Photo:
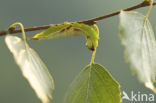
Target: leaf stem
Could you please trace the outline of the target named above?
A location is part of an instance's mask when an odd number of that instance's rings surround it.
[[[92,55],[90,65],[92,65],[93,64],[95,59],[96,49],[92,52]]]
[[[20,23],[18,22],[13,24],[8,28],[10,29],[15,28],[18,24],[20,26],[22,34],[24,40],[26,40],[26,34],[25,36],[24,26]]]
[[[25,42],[25,46],[27,49],[28,46],[26,42],[26,34],[25,33],[23,24],[19,22],[12,24],[9,28],[9,30],[15,29],[15,27],[19,25],[21,29],[22,34],[24,42]]]
[[[149,4],[150,4],[146,14],[145,17],[145,21],[147,19],[149,15],[153,5],[153,0],[149,0]],[[146,2],[146,1],[145,0],[145,2]]]
[[[120,12],[120,10],[118,10],[118,11],[110,13],[111,14],[107,14],[103,16],[98,17],[85,20],[79,21],[79,23],[91,24],[95,24],[96,22],[97,21],[102,20],[106,18],[112,17],[119,14]],[[144,1],[134,6],[124,9],[122,10],[125,11],[129,11],[140,8],[152,5],[156,5],[156,2],[151,2],[154,4],[152,4],[149,2]],[[39,26],[27,28],[24,29],[25,32],[35,31],[38,30],[42,30],[47,29],[51,26],[49,25],[45,25],[43,26]],[[1,36],[5,35],[9,33],[10,34],[20,33],[23,31],[21,29],[15,30],[17,29],[13,30],[9,31],[11,30],[4,30],[0,31],[0,36]]]

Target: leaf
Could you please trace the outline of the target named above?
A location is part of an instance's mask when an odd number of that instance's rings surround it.
[[[125,49],[126,57],[132,68],[136,73],[141,82],[145,83],[146,87],[150,88],[151,89],[155,92],[156,92],[156,90],[154,87],[153,82],[155,82],[156,70],[156,43],[153,30],[152,31],[152,27],[149,21],[150,20],[145,19],[145,17],[139,13],[135,12],[128,12],[122,11],[120,14],[120,32],[119,32],[121,39],[123,46],[124,44]]]
[[[74,80],[69,88],[69,89],[66,94],[65,97],[64,103],[121,103],[120,92],[120,86],[106,70],[105,68],[98,64],[92,64],[92,66],[89,65],[82,70],[82,71],[75,80]]]
[[[86,41],[86,46],[91,50],[95,50],[98,45],[99,33],[98,28],[95,24],[91,25],[89,25],[81,23],[76,23],[78,22],[72,23],[66,22],[63,24],[51,25],[51,27],[40,33],[35,35],[33,38],[31,38],[29,39],[38,40],[52,39],[61,38],[75,36],[83,36],[85,37],[87,42]]]
[[[39,98],[40,98],[43,103],[49,103],[50,99],[52,99],[52,92],[54,88],[54,82],[52,77],[48,71],[48,70],[46,66],[42,61],[38,55],[33,49],[29,48],[27,42],[25,45],[25,42],[21,39],[20,38],[15,36],[7,35],[5,39],[5,41],[9,49],[13,55],[16,62],[20,68],[25,78],[27,79],[31,86],[34,90]]]

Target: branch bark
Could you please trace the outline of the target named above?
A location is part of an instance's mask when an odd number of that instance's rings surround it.
[[[119,14],[120,12],[120,10],[118,10],[118,11],[110,13],[111,14],[107,14],[103,16],[98,17],[85,20],[79,21],[79,23],[91,24],[95,24],[96,22],[97,21],[102,20],[106,18],[112,17]],[[129,11],[140,8],[144,7],[149,6],[149,3],[147,2],[143,2],[136,5],[122,10],[126,11]],[[26,33],[27,32],[39,30],[42,30],[47,29],[51,26],[49,25],[45,25],[43,26],[39,26],[27,28],[24,29]],[[5,34],[10,34],[21,33],[21,32],[20,28],[19,30],[14,29],[12,30],[7,29],[9,30],[6,30],[0,31],[0,36],[7,35]],[[156,2],[153,2],[153,5],[156,5]]]

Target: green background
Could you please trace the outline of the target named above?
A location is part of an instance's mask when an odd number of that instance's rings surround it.
[[[17,22],[22,22],[25,27],[29,27],[42,25],[53,24],[57,24],[62,23],[66,21],[72,22],[73,21],[78,21],[104,15],[113,11],[119,10],[136,4],[137,3],[141,2],[141,0],[0,0],[0,30],[7,29],[12,23]],[[51,103],[61,103],[65,92],[67,90],[68,86],[79,72],[90,62],[91,52],[85,46],[85,39],[82,37],[73,37],[71,38],[67,38],[51,40],[43,41],[29,41],[30,47],[34,48],[38,53],[48,67],[50,71],[54,78],[56,87],[54,93],[54,99]],[[119,20],[118,15],[101,21],[100,20],[98,24],[100,31],[100,38],[95,61],[105,66],[112,75],[121,85],[121,90],[125,91],[130,95],[131,90],[136,93],[149,94],[153,93],[149,89],[145,88],[143,84],[138,81],[136,77],[131,75],[131,71],[128,64],[124,62],[123,51],[123,47],[121,46],[118,34],[118,26]],[[14,61],[11,54],[8,50],[4,42],[4,37],[0,37],[0,103],[40,103],[40,100],[36,96],[34,92],[27,82],[25,78],[23,78],[22,74],[17,66]],[[154,6],[150,16],[150,20],[152,23],[154,31],[156,30],[156,24],[155,19],[156,17],[155,8]],[[35,32],[31,32],[27,33],[27,37],[32,36],[39,31]],[[146,8],[142,8],[137,10],[145,13]],[[131,103],[126,100],[124,100],[123,103]]]

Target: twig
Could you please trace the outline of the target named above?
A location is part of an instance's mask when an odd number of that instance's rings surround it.
[[[96,22],[97,21],[102,20],[106,18],[112,17],[119,14],[120,13],[120,9],[119,11],[113,12],[114,13],[107,14],[103,16],[98,17],[85,20],[79,21],[79,23],[91,24],[95,24]],[[136,5],[122,10],[126,11],[129,11],[140,8],[144,7],[149,6],[149,3],[147,2],[143,2]],[[42,30],[47,29],[51,26],[49,25],[45,25],[43,26],[39,26],[27,28],[24,29],[26,33],[27,32],[39,30]],[[14,29],[12,30],[6,30],[0,31],[0,36],[1,36],[5,35],[9,33],[10,34],[20,33],[21,32],[20,28],[19,30]],[[153,5],[156,5],[156,2],[153,2]]]

